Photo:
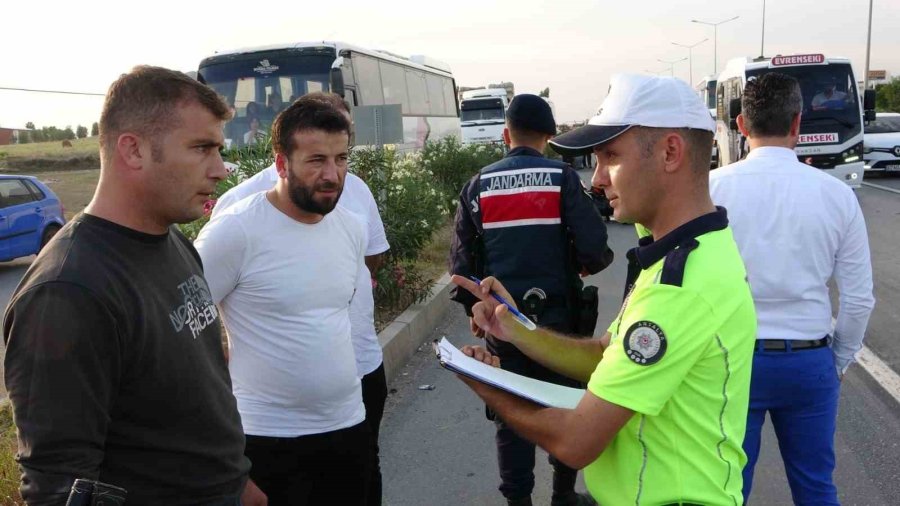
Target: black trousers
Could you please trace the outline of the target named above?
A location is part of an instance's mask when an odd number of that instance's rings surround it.
[[[268,496],[268,506],[313,506],[335,504],[351,506],[366,506],[370,476],[372,443],[369,426],[365,421],[350,428],[319,434],[287,438],[281,438],[247,435],[245,455],[251,460],[250,478]]]
[[[534,485],[535,445],[529,441],[521,437],[498,417],[493,417],[497,428],[496,439],[499,469],[501,480],[499,489],[506,499],[520,499],[531,495]],[[559,374],[544,367],[528,357],[511,344],[492,339],[487,341],[489,351],[499,357],[502,369],[543,381],[578,388],[584,388],[584,384]],[[553,494],[573,492],[577,476],[577,470],[570,468],[551,455],[548,460],[554,469],[553,486]],[[562,319],[562,315],[555,321],[544,321],[540,323],[561,332],[571,332],[571,325],[556,322]]]
[[[367,502],[368,506],[377,506],[382,504],[382,478],[380,470],[380,462],[378,440],[381,421],[383,416],[385,403],[388,392],[384,367],[382,363],[377,369],[366,375],[361,379],[363,400],[366,410],[366,422],[370,429],[372,446],[370,470],[370,484]]]

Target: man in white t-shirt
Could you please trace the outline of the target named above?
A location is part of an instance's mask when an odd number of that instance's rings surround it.
[[[250,196],[220,213],[202,230],[195,243],[203,261],[213,300],[219,305],[229,336],[230,358],[229,367],[247,441],[246,454],[252,463],[251,477],[273,505],[366,504],[372,459],[371,431],[367,423],[350,330],[350,306],[363,279],[368,281],[364,260],[366,233],[358,217],[337,204],[344,187],[349,149],[350,124],[345,116],[320,100],[301,98],[277,117],[272,130],[278,181],[273,189]]]
[[[365,254],[366,273],[360,276],[356,295],[350,305],[351,335],[356,357],[357,372],[361,379],[363,399],[366,410],[366,420],[372,432],[374,445],[372,475],[368,505],[373,506],[381,503],[382,493],[378,443],[378,437],[387,394],[387,388],[382,351],[374,324],[374,298],[371,280],[382,263],[385,252],[389,249],[383,223],[374,198],[366,183],[356,175],[348,172],[344,182],[344,188],[337,205],[357,214],[367,231],[367,238]],[[257,193],[271,190],[279,179],[277,167],[273,164],[229,190],[218,199],[212,213],[213,219],[238,202]],[[307,100],[318,99],[335,107],[350,119],[350,111],[345,102],[337,94],[317,92],[306,95]]]

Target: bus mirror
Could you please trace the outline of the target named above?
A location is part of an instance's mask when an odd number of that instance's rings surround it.
[[[729,106],[729,116],[733,123],[737,118],[741,111],[741,98],[735,98],[730,101]],[[736,126],[732,126],[732,129],[736,129]]]
[[[337,94],[342,97],[346,96],[345,95],[343,73],[342,69],[338,66],[336,67],[332,67],[330,71],[330,81],[331,91]]]
[[[872,89],[868,89],[864,91],[864,110],[868,111],[871,110],[875,110],[876,106],[876,91]]]
[[[872,122],[876,120],[876,111],[872,109],[866,109],[864,115],[864,119],[866,123]]]

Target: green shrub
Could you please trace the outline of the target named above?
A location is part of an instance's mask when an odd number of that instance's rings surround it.
[[[383,310],[397,310],[424,299],[428,294],[431,281],[424,276],[414,261],[435,230],[446,222],[450,209],[448,196],[437,183],[433,174],[425,168],[420,153],[398,154],[392,149],[356,149],[351,156],[351,170],[367,183],[377,203],[391,248],[387,254],[384,267],[376,273],[374,286],[376,305]]]
[[[421,157],[424,168],[432,173],[435,181],[444,192],[455,197],[460,191],[463,185],[480,169],[502,158],[503,154],[503,147],[496,145],[461,145],[456,137],[448,137],[441,140],[427,143],[421,152]]]

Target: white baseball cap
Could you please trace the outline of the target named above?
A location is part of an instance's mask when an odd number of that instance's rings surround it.
[[[635,126],[666,128],[689,128],[715,132],[715,122],[697,93],[684,81],[670,77],[653,77],[636,74],[616,74],[611,78],[609,91],[598,112],[586,125],[556,137],[549,142],[554,150],[563,155],[579,155],[588,153],[595,147],[611,140]]]

